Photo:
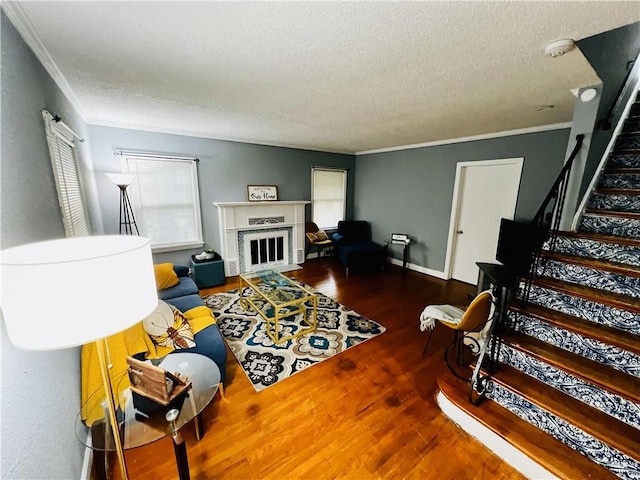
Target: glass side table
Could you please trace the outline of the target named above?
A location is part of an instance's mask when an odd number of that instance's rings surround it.
[[[142,413],[135,408],[131,390],[127,388],[121,391],[118,401],[119,407],[116,413],[120,430],[123,448],[130,449],[151,443],[167,436],[173,436],[176,452],[176,459],[181,480],[188,478],[188,465],[186,465],[186,451],[179,432],[180,428],[195,418],[196,438],[200,440],[203,434],[203,425],[201,413],[213,399],[220,385],[220,372],[214,361],[203,355],[192,353],[173,353],[163,358],[157,366],[172,373],[176,372],[188,377],[192,384],[191,389],[187,391],[175,412],[168,416],[168,411],[175,407],[159,407],[151,412]],[[102,416],[88,425],[82,417],[82,411],[78,414],[75,425],[76,435],[79,441],[96,452],[103,452],[116,451],[108,418],[106,407]],[[125,372],[113,380],[114,385],[120,385],[129,379]],[[104,395],[103,390],[99,389],[94,395]],[[179,445],[184,454],[179,454]],[[186,477],[182,473],[186,471]]]

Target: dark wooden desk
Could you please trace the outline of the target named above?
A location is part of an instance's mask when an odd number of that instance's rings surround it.
[[[476,264],[479,268],[478,282],[477,287],[477,293],[484,291],[501,282],[505,269],[502,264],[494,263],[490,263],[476,262]]]

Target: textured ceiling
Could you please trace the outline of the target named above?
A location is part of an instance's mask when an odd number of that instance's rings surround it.
[[[50,56],[48,71],[59,70],[53,77],[67,82],[77,107],[88,123],[338,152],[357,152],[548,125],[571,121],[575,99],[569,90],[600,81],[578,49],[555,59],[543,56],[547,43],[564,38],[580,39],[640,20],[640,2],[489,2],[115,2],[22,2],[4,8],[30,44],[39,43],[38,56]],[[537,112],[540,105],[556,105],[553,109]]]

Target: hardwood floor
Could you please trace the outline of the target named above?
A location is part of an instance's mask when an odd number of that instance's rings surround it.
[[[328,257],[306,261],[303,269],[290,274],[367,317],[376,320],[388,329],[384,334],[297,374],[257,394],[230,351],[227,370],[228,380],[224,398],[217,397],[204,413],[205,437],[197,443],[192,427],[184,428],[192,479],[471,479],[518,479],[522,476],[446,418],[436,405],[437,377],[445,368],[442,350],[451,339],[451,332],[441,327],[436,331],[426,354],[421,354],[427,335],[419,330],[418,316],[427,304],[468,304],[468,295],[476,293],[474,287],[455,281],[446,282],[390,265],[384,273],[364,274],[352,272],[348,278],[336,259]],[[125,452],[131,480],[153,478],[178,479],[171,438],[165,438],[153,444]],[[201,291],[202,295],[237,288],[236,280],[226,285]]]

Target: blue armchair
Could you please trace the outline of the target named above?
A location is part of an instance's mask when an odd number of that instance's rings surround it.
[[[373,270],[378,271],[383,270],[386,262],[387,252],[387,247],[379,244],[371,240],[371,231],[369,222],[365,221],[339,221],[337,232],[333,234],[333,241],[335,246],[336,254],[342,264],[346,267],[347,275],[352,268],[364,270]]]

